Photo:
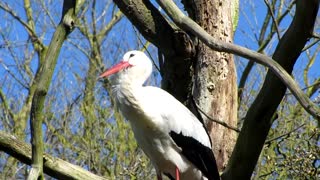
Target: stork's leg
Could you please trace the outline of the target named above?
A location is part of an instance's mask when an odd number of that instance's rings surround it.
[[[157,173],[157,180],[162,180],[162,176],[160,172],[158,175]]]
[[[175,171],[176,175],[176,180],[180,180],[180,176],[178,167],[177,166]]]

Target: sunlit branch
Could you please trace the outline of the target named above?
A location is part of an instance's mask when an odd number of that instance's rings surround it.
[[[51,156],[47,154],[42,155],[43,160],[44,172],[54,178],[59,179],[68,179],[72,180],[81,179],[88,179],[104,180],[104,178],[93,174],[85,170],[81,167],[77,166],[58,158]],[[31,149],[30,145],[19,140],[15,137],[9,134],[0,131],[0,150],[14,157],[20,161],[28,165],[31,165]]]

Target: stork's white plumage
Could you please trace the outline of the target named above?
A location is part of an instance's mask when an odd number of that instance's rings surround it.
[[[120,110],[124,116],[130,123],[136,139],[139,145],[150,159],[156,170],[158,179],[162,179],[162,173],[166,175],[171,179],[190,179],[194,180],[201,179],[219,179],[219,175],[214,156],[211,149],[211,141],[202,123],[182,104],[171,95],[160,88],[143,85],[150,75],[152,71],[152,63],[148,57],[142,52],[138,51],[129,51],[123,56],[123,60],[99,76],[102,78],[115,74],[111,80],[112,88],[112,94]]]

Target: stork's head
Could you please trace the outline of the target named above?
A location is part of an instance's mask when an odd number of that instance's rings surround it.
[[[123,82],[137,84],[137,83],[142,85],[147,79],[150,75],[152,71],[152,63],[151,61],[143,52],[134,50],[135,51],[130,51],[124,54],[123,59],[117,64],[110,68],[99,76],[101,78],[107,77],[111,75],[116,74],[117,76],[116,75],[117,82]]]

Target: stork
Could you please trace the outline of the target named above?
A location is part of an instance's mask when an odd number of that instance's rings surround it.
[[[142,51],[130,51],[125,53],[122,60],[117,64],[100,75],[100,79],[111,76],[111,93],[122,114],[129,122],[131,126],[138,144],[151,161],[156,171],[158,180],[162,180],[162,174],[166,175],[171,179],[194,180],[203,179],[216,180],[220,179],[216,164],[215,158],[211,148],[212,147],[210,138],[203,124],[181,103],[168,93],[160,88],[149,86],[144,86],[145,81],[148,79],[152,72],[152,62]]]

